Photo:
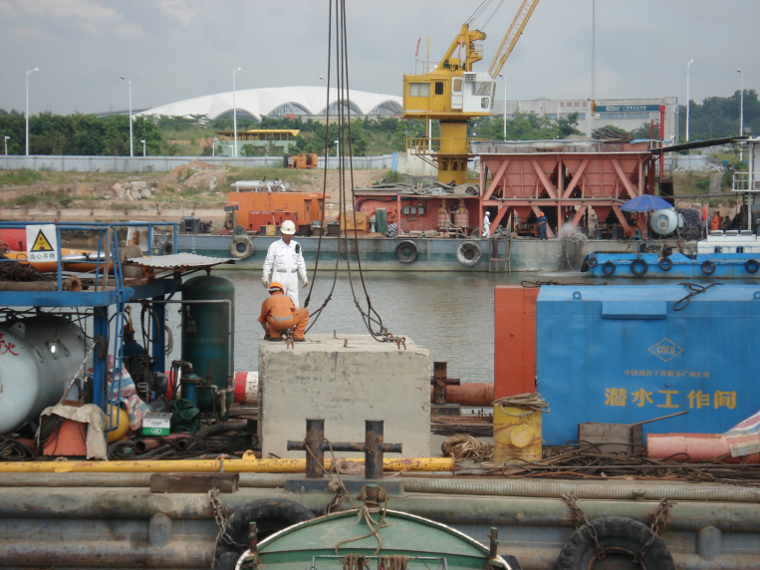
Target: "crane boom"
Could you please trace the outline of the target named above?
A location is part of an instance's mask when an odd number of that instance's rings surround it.
[[[539,1],[540,0],[523,0],[522,4],[515,17],[507,33],[504,37],[498,50],[493,59],[489,68],[488,72],[491,77],[496,78],[500,72],[504,64],[514,48],[528,21]]]

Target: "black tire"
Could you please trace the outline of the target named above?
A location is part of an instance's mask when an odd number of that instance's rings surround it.
[[[614,274],[616,269],[616,267],[612,262],[608,260],[602,266],[602,271],[605,275],[610,276]]]
[[[589,256],[587,260],[587,264],[589,268],[593,268],[597,266],[598,264],[598,260],[597,258],[593,256]]]
[[[458,247],[456,255],[459,262],[466,267],[473,267],[481,260],[482,252],[480,247],[475,241],[464,241]]]
[[[646,261],[640,258],[635,260],[631,264],[630,269],[633,274],[637,276],[642,276],[646,274],[648,270],[648,265]]]
[[[757,273],[760,268],[760,264],[757,260],[751,259],[745,263],[745,269],[748,273],[753,274]]]
[[[167,241],[162,245],[161,250],[163,255],[168,255],[173,254],[174,250],[172,241]]]
[[[702,263],[701,268],[704,274],[708,275],[712,275],[715,271],[716,267],[715,263],[709,260],[707,260]]]
[[[313,519],[314,515],[309,509],[295,502],[283,499],[261,499],[239,508],[230,516],[227,522],[227,531],[234,542],[246,546],[248,534],[248,526],[250,522],[256,522],[258,531],[257,538],[259,542],[268,536],[295,524]],[[228,544],[223,540],[217,539],[214,555],[214,570],[227,570],[234,569],[236,561],[245,550]]]
[[[246,235],[233,235],[229,248],[230,253],[233,258],[242,260],[251,256],[254,250],[253,241]]]
[[[672,260],[668,257],[663,257],[658,261],[658,265],[661,270],[666,272],[670,270],[673,266],[673,264]]]
[[[597,519],[591,523],[596,531],[599,543],[606,555],[619,554],[634,559],[651,535],[648,526],[634,519],[610,516]],[[588,527],[585,523],[573,533],[565,544],[556,562],[555,570],[566,570],[591,569],[596,558],[596,549]],[[674,570],[675,566],[672,556],[662,538],[657,535],[641,562],[642,568],[649,570]]]
[[[403,240],[396,245],[395,253],[398,260],[403,263],[411,263],[415,261],[418,255],[418,247],[413,241],[407,240]]]

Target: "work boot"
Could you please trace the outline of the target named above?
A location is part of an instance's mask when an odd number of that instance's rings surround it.
[[[305,338],[303,337],[298,338],[294,336],[293,339],[294,342],[305,342]]]
[[[278,342],[283,340],[282,336],[280,335],[270,335],[269,341],[274,342]]]

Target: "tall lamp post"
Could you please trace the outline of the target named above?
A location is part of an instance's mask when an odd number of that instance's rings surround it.
[[[686,92],[687,102],[686,132],[686,142],[690,141],[689,140],[690,114],[690,103],[689,86],[690,88],[689,71],[690,65],[695,61],[691,58],[687,64],[687,88]]]
[[[39,71],[39,68],[35,67],[34,69],[26,71],[26,128],[25,132],[26,144],[26,156],[29,156],[29,75],[34,72]]]
[[[737,69],[737,71],[741,76],[741,91],[740,114],[740,136],[744,136],[743,125],[743,73],[741,69]],[[740,161],[743,161],[743,148],[740,144]]]
[[[124,76],[120,76],[121,79],[125,81],[128,85],[129,99],[129,122],[130,144],[130,157],[133,157],[133,138],[132,115],[132,108],[131,85],[131,81],[126,79]]]
[[[5,152],[5,156],[8,156],[8,140],[12,137],[5,135],[4,138]]]
[[[325,85],[329,87],[326,80],[325,80],[323,76],[319,76],[319,79],[325,83]]]
[[[339,140],[335,140],[336,148],[336,157],[338,160],[338,169],[340,169],[340,144]]]
[[[506,142],[506,134],[507,130],[506,125],[506,106],[507,100],[506,102],[507,92],[507,84],[506,79],[503,74],[499,74],[498,77],[502,78],[504,81],[504,112],[503,116],[504,124],[504,131],[503,133],[504,139]]]
[[[140,142],[142,143],[143,149],[143,158],[147,157],[146,156],[146,140],[144,139],[143,138]]]
[[[236,68],[238,69],[233,69],[232,77],[233,79],[233,111],[234,133],[234,145],[233,156],[236,157],[238,156],[237,141],[237,131],[236,108],[236,98],[235,75],[238,71],[242,71],[240,67]]]

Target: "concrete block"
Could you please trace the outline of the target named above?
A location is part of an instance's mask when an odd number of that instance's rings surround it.
[[[307,418],[325,419],[325,438],[337,442],[365,442],[365,420],[384,420],[384,439],[386,443],[403,443],[403,457],[430,456],[430,352],[406,338],[406,350],[391,343],[379,343],[367,335],[340,335],[337,340],[331,335],[306,335],[306,341],[288,349],[284,342],[267,342],[261,336],[259,347],[259,411],[258,434],[262,444],[262,456],[266,458],[272,453],[280,457],[305,457],[303,451],[286,451],[286,440],[304,440]],[[340,452],[335,457],[363,457],[363,455]]]

